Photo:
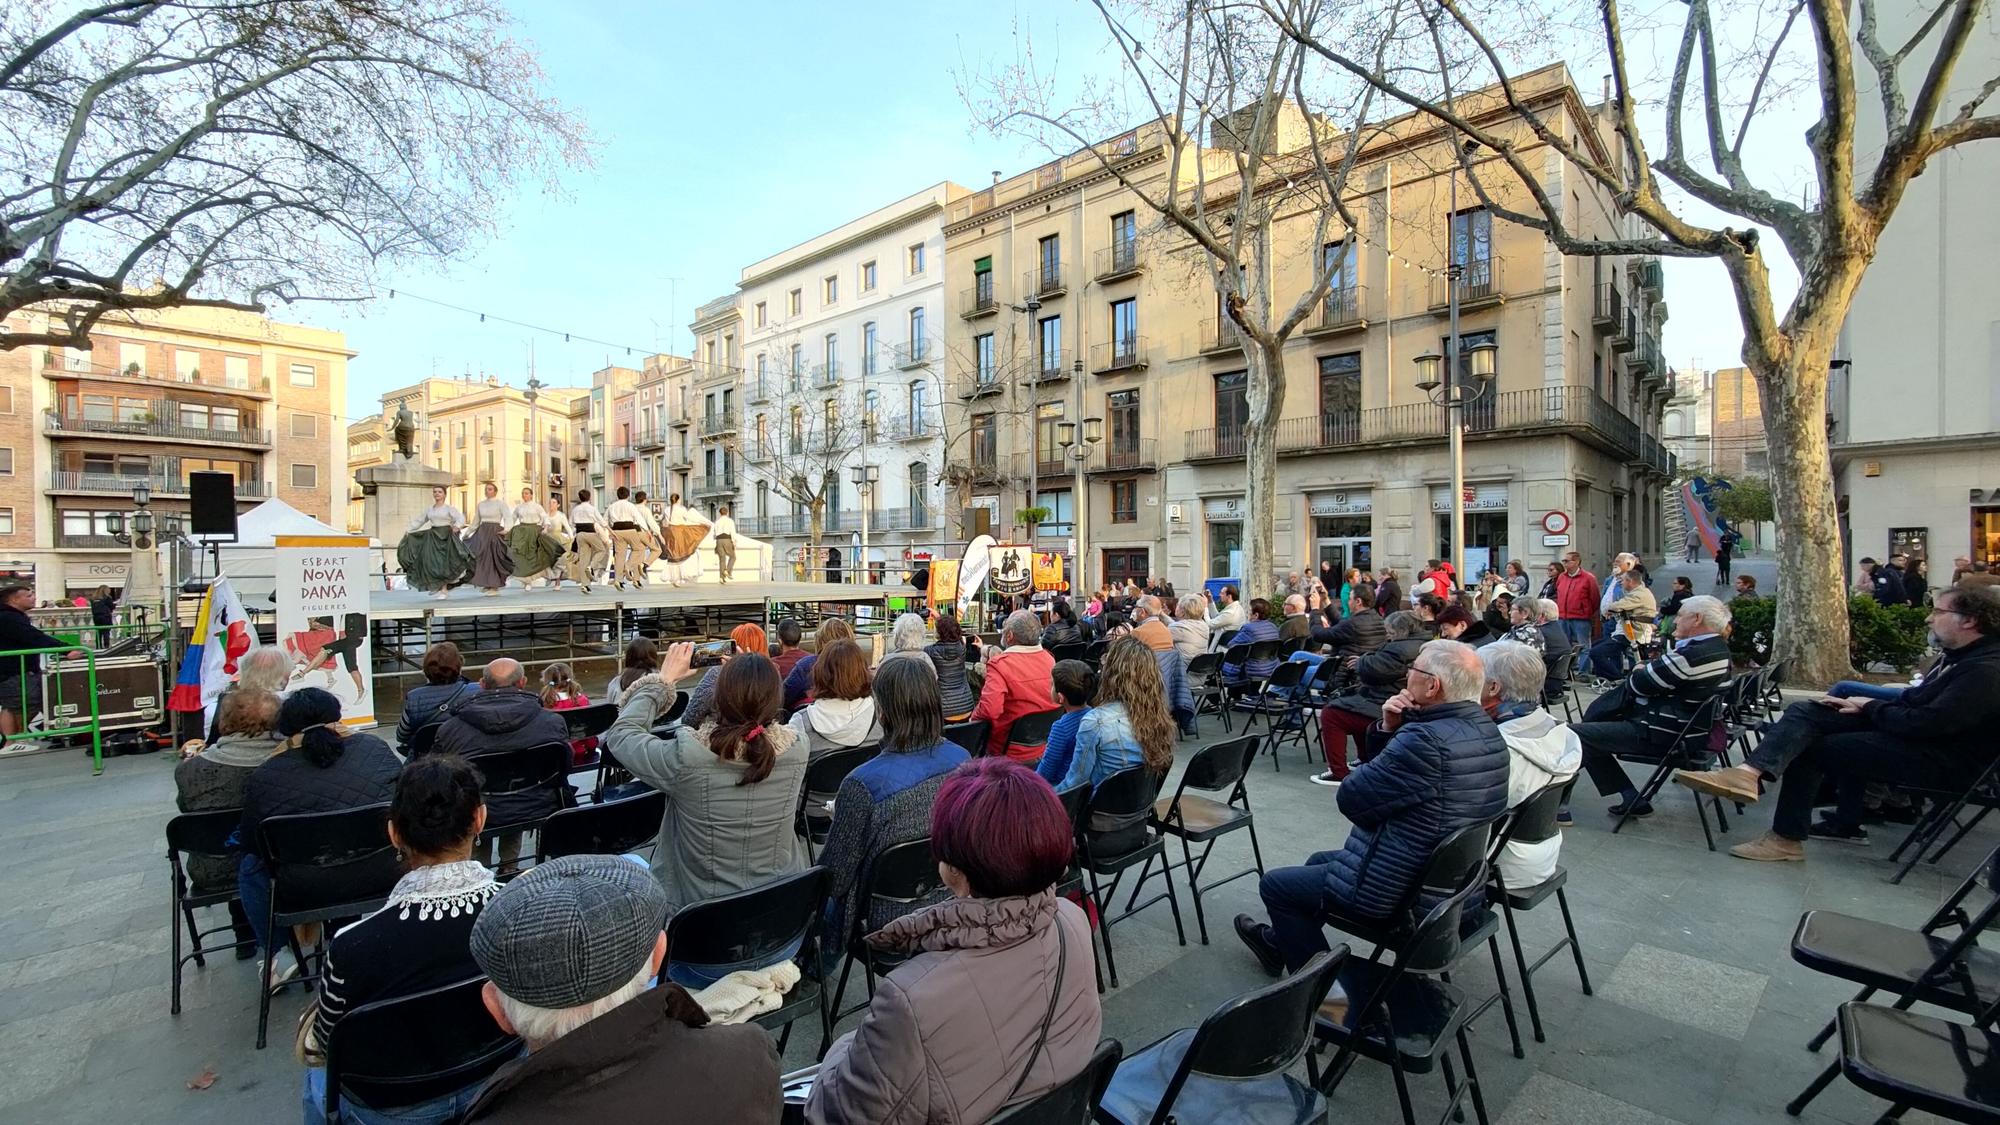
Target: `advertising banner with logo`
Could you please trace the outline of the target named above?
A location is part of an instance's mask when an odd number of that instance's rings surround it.
[[[1037,552],[1033,555],[1032,572],[1033,588],[1037,591],[1061,591],[1064,586],[1064,558],[1062,554],[1053,552]]]
[[[343,721],[353,725],[372,725],[375,721],[372,685],[372,650],[368,617],[370,552],[367,538],[328,536],[278,536],[275,540],[275,571],[277,602],[277,635],[280,646],[292,662],[290,688],[313,687],[329,691],[340,701]]]
[[[931,608],[939,611],[955,607],[959,591],[959,561],[951,559],[935,559],[930,562],[928,592]]]
[[[1021,544],[994,545],[989,552],[990,563],[989,584],[994,593],[1010,596],[1025,594],[1030,588],[1032,575],[1029,546]]]

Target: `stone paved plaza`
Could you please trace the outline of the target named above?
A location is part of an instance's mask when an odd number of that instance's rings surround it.
[[[1883,831],[1870,849],[1814,844],[1806,864],[1757,865],[1706,852],[1687,792],[1672,788],[1655,816],[1614,836],[1586,782],[1563,853],[1596,997],[1581,996],[1566,958],[1538,973],[1549,1041],[1513,1060],[1497,1007],[1478,1022],[1473,1047],[1493,1119],[1506,1125],[1786,1122],[1782,1106],[1830,1056],[1807,1054],[1802,1044],[1851,989],[1793,965],[1786,947],[1801,910],[1818,906],[1914,926],[1994,841],[1982,828],[1937,871],[1922,868],[1900,886],[1888,885]],[[299,1120],[299,1069],[289,1054],[289,1030],[304,1002],[296,989],[275,1002],[271,1048],[254,1051],[254,965],[224,956],[188,973],[182,1015],[168,1015],[169,883],[162,829],[173,808],[172,760],[164,756],[116,758],[94,779],[81,755],[66,753],[0,761],[0,903],[0,1122],[46,1125],[105,1122],[287,1122]],[[1178,947],[1165,903],[1116,928],[1122,986],[1105,997],[1105,1030],[1132,1049],[1200,1018],[1227,997],[1265,981],[1229,929],[1229,918],[1256,905],[1254,881],[1242,879],[1207,900],[1213,946],[1200,946],[1184,895],[1190,945]],[[1280,774],[1263,758],[1250,784],[1266,862],[1285,864],[1345,837],[1332,790],[1312,785],[1298,750],[1288,748]],[[1397,1118],[1387,1070],[1362,1061],[1335,1096],[1334,1121],[1386,1122]],[[1886,1107],[1836,1081],[1803,1120],[1867,1123]],[[1539,948],[1561,931],[1551,908],[1523,918],[1524,938]],[[1440,1112],[1443,1087],[1435,1075],[1412,1078],[1421,1118]],[[1485,957],[1473,958],[1455,979],[1479,996],[1494,987]],[[1249,861],[1248,841],[1239,834],[1217,850],[1218,864]],[[787,1065],[808,1062],[817,1036],[801,1024]],[[1754,808],[1728,840],[1762,829],[1770,814]],[[218,1077],[207,1090],[189,1090],[189,1081],[211,1067]]]

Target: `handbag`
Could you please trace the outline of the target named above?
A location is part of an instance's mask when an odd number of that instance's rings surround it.
[[[1054,986],[1033,1047],[1027,1061],[1003,1101],[1002,1108],[1014,1101],[1045,1046],[1062,988],[1066,967],[1067,947],[1058,912],[1055,925],[1058,942],[1058,963]]]

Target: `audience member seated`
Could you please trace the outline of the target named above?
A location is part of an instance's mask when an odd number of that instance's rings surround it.
[[[488,903],[471,930],[471,955],[487,978],[485,1005],[501,1028],[521,1036],[530,1053],[500,1069],[480,1091],[463,1121],[530,1125],[658,1120],[681,1116],[711,1122],[776,1122],[781,1112],[780,1073],[773,1038],[757,1025],[710,1025],[708,1015],[680,985],[664,980],[651,986],[667,955],[663,920],[670,910],[659,886],[637,866],[616,856],[579,855],[554,858],[510,882]]]
[[[569,665],[557,661],[545,668],[540,698],[545,709],[558,712],[589,707],[591,702],[575,679]],[[591,753],[596,747],[597,740],[592,737],[570,740],[573,764],[580,765],[588,761]]]
[[[218,697],[217,720],[220,736],[207,742],[197,754],[180,760],[175,769],[177,811],[188,813],[240,809],[245,806],[248,781],[253,772],[280,750],[276,728],[280,700],[273,692],[243,688],[240,684]],[[205,895],[222,891],[236,884],[240,859],[193,855],[187,857],[186,875],[195,894]],[[249,942],[256,936],[239,901],[232,899],[227,904],[235,939],[239,943]],[[254,957],[255,949],[246,944],[237,948],[238,959]]]
[[[238,892],[251,927],[265,956],[275,957],[281,936],[265,932],[271,889],[270,873],[262,853],[261,826],[266,819],[282,815],[334,812],[389,801],[402,762],[387,744],[371,734],[347,732],[340,724],[341,704],[336,697],[320,688],[299,688],[281,702],[277,729],[284,738],[281,749],[253,771],[244,788],[242,821],[236,837],[244,852],[239,866]],[[287,979],[298,971],[295,963],[280,974],[274,965],[273,980]]]
[[[1601,795],[1618,795],[1622,799],[1607,810],[1612,816],[1650,816],[1651,803],[1642,801],[1617,756],[1637,761],[1656,761],[1681,750],[1672,741],[1703,704],[1726,685],[1730,673],[1729,610],[1719,599],[1704,595],[1686,599],[1676,620],[1673,647],[1635,670],[1627,680],[1594,700],[1574,729],[1583,744],[1583,766]]]
[[[792,665],[791,671],[785,674],[783,681],[783,707],[788,714],[807,701],[811,693],[811,670],[817,659],[817,653],[809,653]],[[815,645],[818,652],[823,652],[831,645],[841,640],[853,641],[854,635],[851,623],[844,617],[828,617],[822,620],[815,633]]]
[[[1249,619],[1230,642],[1230,646],[1253,645],[1259,642],[1280,640],[1277,627],[1271,620],[1272,607],[1266,599],[1254,597],[1249,604]],[[1225,683],[1238,684],[1267,678],[1279,661],[1275,655],[1240,665],[1225,663],[1222,670]]]
[[[1008,737],[1014,722],[1024,715],[1050,710],[1054,705],[1049,686],[1054,664],[1052,656],[1040,646],[1040,626],[1032,612],[1018,609],[1006,618],[1002,628],[1002,650],[988,656],[981,696],[971,718],[993,723],[987,753],[998,756],[1009,754]],[[1019,760],[1032,766],[1042,755],[1042,747],[1025,747],[1018,749]]]
[[[1307,599],[1299,593],[1288,594],[1283,603],[1284,620],[1279,625],[1278,636],[1281,641],[1297,639],[1302,641],[1310,637],[1312,629],[1312,622],[1307,612]]]
[[[1486,637],[1493,639],[1500,638],[1509,632],[1513,625],[1509,614],[1515,596],[1505,591],[1497,591],[1487,603],[1479,619],[1486,629]]]
[[[1560,699],[1568,689],[1567,679],[1558,677],[1557,671],[1575,647],[1560,618],[1558,603],[1551,598],[1534,599],[1537,628],[1543,638],[1543,655],[1551,674],[1545,684],[1545,698],[1551,702]]]
[[[1237,587],[1233,583],[1222,586],[1214,605],[1206,610],[1205,617],[1213,639],[1229,631],[1241,628],[1246,622],[1246,608],[1241,601]]]
[[[1135,603],[1135,625],[1127,635],[1140,642],[1152,652],[1161,677],[1168,710],[1177,728],[1188,734],[1195,733],[1195,709],[1193,693],[1187,678],[1184,664],[1175,646],[1166,622],[1164,605],[1158,596],[1142,595]]]
[[[740,653],[722,666],[715,693],[715,714],[701,727],[683,725],[670,740],[653,735],[650,727],[672,699],[671,683],[688,674],[694,646],[684,642],[669,647],[659,675],[636,682],[607,736],[608,749],[639,779],[667,794],[668,804],[651,865],[671,909],[740,891],[807,869],[807,853],[794,821],[802,789],[807,757],[794,731],[777,723],[782,685],[769,658],[757,653]],[[698,966],[669,963],[668,975],[686,988],[703,989],[733,970],[765,968],[761,965]]]
[[[236,677],[218,695],[210,707],[206,741],[212,742],[221,737],[220,722],[220,703],[236,691],[262,691],[281,699],[290,688],[291,661],[284,650],[275,646],[260,646],[245,654],[238,662]]]
[[[1470,645],[1473,632],[1480,627],[1479,620],[1471,613],[1458,605],[1446,605],[1435,614],[1434,621],[1438,636],[1443,639],[1462,640]]]
[[[1509,626],[1502,634],[1502,639],[1526,645],[1534,650],[1539,659],[1544,656],[1546,645],[1546,639],[1539,625],[1540,604],[1538,598],[1522,597],[1511,601],[1506,612]]]
[[[937,676],[944,717],[947,722],[958,722],[969,716],[977,703],[977,697],[970,684],[967,673],[968,655],[961,626],[955,617],[940,614],[935,621],[936,640],[926,648]]]
[[[1073,610],[1067,601],[1057,600],[1052,607],[1051,617],[1042,637],[1041,644],[1046,648],[1052,649],[1061,645],[1079,643],[1085,639],[1078,626]]]
[[[406,756],[412,752],[412,738],[419,728],[442,720],[443,716],[471,699],[480,689],[476,682],[468,681],[463,675],[463,657],[455,643],[447,641],[432,645],[423,656],[422,668],[425,683],[412,689],[406,697],[396,731],[397,750]]]
[[[1313,629],[1310,635],[1313,644],[1329,646],[1332,658],[1346,658],[1374,651],[1387,641],[1385,618],[1375,612],[1375,591],[1368,586],[1357,583],[1348,587],[1347,614],[1338,623],[1329,627]]]
[[[1636,648],[1650,643],[1659,612],[1654,595],[1643,584],[1641,572],[1636,567],[1622,572],[1616,581],[1617,595],[1608,601],[1604,638],[1591,646],[1579,664],[1603,679],[1622,679]]]
[[[1734,595],[1732,600],[1749,598],[1753,599],[1759,597],[1755,576],[1746,573],[1737,575],[1734,582]]]
[[[897,660],[908,660],[916,663],[935,677],[935,669],[930,660],[926,647],[929,642],[926,625],[923,618],[914,613],[902,613],[895,618],[888,635],[888,649],[877,669]]]
[[[1211,637],[1211,627],[1206,619],[1206,600],[1200,595],[1191,593],[1181,597],[1177,604],[1175,617],[1167,624],[1184,666],[1194,658],[1209,650]]]
[[[867,658],[855,641],[841,640],[822,649],[812,669],[812,701],[794,714],[787,726],[811,758],[828,751],[854,747],[879,740],[882,731],[875,702],[871,695],[871,679]]]
[[[621,671],[610,680],[604,695],[605,701],[617,705],[622,704],[624,692],[633,683],[644,676],[652,674],[659,668],[659,658],[657,646],[653,638],[638,635],[627,643],[621,664]]]
[[[1367,728],[1381,718],[1383,704],[1403,690],[1410,670],[1428,639],[1421,619],[1413,611],[1399,610],[1385,618],[1386,642],[1377,649],[1355,658],[1355,684],[1319,711],[1323,746],[1328,756],[1329,768],[1311,779],[1321,785],[1337,785],[1350,774],[1348,742],[1351,735],[1355,741],[1357,756],[1366,761],[1367,747],[1364,739]]]
[[[738,655],[751,653],[768,658],[768,641],[762,627],[752,623],[741,623],[731,629],[729,634],[733,647],[720,663],[706,668],[690,695],[688,705],[680,720],[685,724],[699,726],[712,715],[714,691],[722,666]]]
[[[1864,844],[1869,840],[1861,823],[1866,789],[1872,781],[1947,791],[1964,790],[1990,766],[1995,756],[1994,730],[2000,725],[2000,587],[1962,583],[1935,593],[1927,622],[1945,655],[1915,684],[1889,700],[1864,696],[1793,702],[1740,765],[1714,771],[1677,773],[1674,780],[1702,792],[1745,803],[1758,800],[1760,782],[1777,778],[1780,788],[1770,833],[1730,850],[1740,858],[1763,861],[1801,861],[1807,837]],[[1831,813],[1814,822],[1811,815],[1824,776],[1833,781],[1838,801]]]
[[[475,841],[486,821],[480,773],[455,754],[433,754],[408,762],[399,773],[390,810],[387,834],[409,866],[382,908],[341,929],[328,945],[320,992],[310,1023],[303,1023],[299,1051],[309,1067],[305,1080],[305,1120],[317,1123],[325,1120],[324,1052],[336,1024],[348,1013],[366,1004],[406,996],[467,980],[480,974],[470,951],[470,934],[480,911],[500,888],[490,871],[472,857]],[[341,1119],[359,1124],[453,1120],[467,1109],[481,1086],[477,1083],[415,1105],[375,1108],[342,1093]],[[489,1028],[439,1026],[426,1028],[427,1039],[447,1046],[459,1038],[474,1046],[489,1037]]]
[[[1486,674],[1477,652],[1461,642],[1441,640],[1426,643],[1409,671],[1404,689],[1382,705],[1380,722],[1368,733],[1381,747],[1372,758],[1355,769],[1338,791],[1337,806],[1353,825],[1341,850],[1311,854],[1303,866],[1269,870],[1258,887],[1272,921],[1263,924],[1245,913],[1235,918],[1236,931],[1268,973],[1295,972],[1316,954],[1329,949],[1323,931],[1326,904],[1361,918],[1384,919],[1409,896],[1436,848],[1455,830],[1498,816],[1506,808],[1509,755],[1504,737],[1479,704]]]
[[[518,660],[502,657],[489,662],[482,675],[479,694],[455,710],[441,726],[434,743],[434,752],[458,754],[477,766],[483,758],[551,743],[568,743],[568,726],[558,714],[543,707],[542,696],[528,689],[525,671]],[[498,826],[535,823],[564,807],[566,794],[557,788],[492,798],[488,816]],[[503,832],[498,839],[498,864],[511,867],[518,861],[522,832]]]
[[[772,659],[781,676],[789,675],[798,662],[810,654],[802,647],[803,631],[797,618],[787,617],[780,620],[776,628],[779,651]]]
[[[1053,786],[1059,784],[1067,775],[1074,756],[1078,728],[1088,712],[1097,691],[1098,674],[1083,661],[1071,659],[1057,662],[1052,669],[1052,684],[1056,700],[1063,713],[1053,722],[1043,756],[1035,768],[1038,774]]]
[[[1582,749],[1576,734],[1542,707],[1541,700],[1545,671],[1541,655],[1529,645],[1501,639],[1478,649],[1486,673],[1485,701],[1510,752],[1506,806],[1511,809],[1548,786],[1572,778],[1580,769]],[[1506,887],[1517,890],[1537,886],[1554,875],[1561,845],[1559,832],[1543,842],[1508,841],[1497,859],[1497,869]]]
[[[1695,596],[1692,581],[1686,576],[1675,576],[1672,581],[1672,591],[1667,601],[1660,606],[1659,619],[1663,624],[1670,624],[1678,615],[1680,607],[1688,597]]]
[[[1058,790],[1085,783],[1095,789],[1104,779],[1121,770],[1142,764],[1162,779],[1173,763],[1174,726],[1163,691],[1157,660],[1144,645],[1128,636],[1113,641],[1103,657],[1094,704],[1078,724],[1073,758]]]
[[[838,787],[829,835],[817,861],[830,872],[826,941],[830,953],[844,948],[858,906],[851,892],[882,849],[927,836],[932,804],[949,771],[970,760],[966,750],[944,739],[936,678],[927,666],[913,661],[885,661],[873,680],[874,709],[881,718],[881,753],[852,771]],[[944,898],[942,888],[935,898],[888,908],[872,903],[864,925],[870,933],[901,915]]]
[[[1070,819],[1048,785],[1014,762],[988,758],[961,766],[947,778],[932,807],[929,832],[941,876],[955,898],[893,921],[866,939],[877,949],[912,956],[882,979],[858,1028],[834,1042],[816,1076],[804,1116],[815,1125],[873,1122],[983,1122],[1008,1102],[1034,1097],[1079,1073],[1101,1038],[1101,1008],[1095,984],[1090,927],[1082,909],[1053,892],[1073,853]]]

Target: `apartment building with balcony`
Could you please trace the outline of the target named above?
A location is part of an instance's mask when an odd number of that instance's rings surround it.
[[[573,418],[591,393],[582,388],[542,387],[532,403],[522,389],[503,383],[497,375],[454,379],[432,378],[383,394],[380,418],[383,460],[394,452],[393,425],[398,408],[407,404],[417,425],[417,457],[423,464],[452,474],[447,497],[470,517],[489,481],[510,504],[518,502],[521,488],[533,487],[538,498],[546,498],[550,490],[566,488],[573,474]]]
[[[583,433],[581,476],[595,494],[602,495],[631,482],[630,467],[636,458],[631,449],[632,400],[643,373],[631,368],[613,365],[593,372]],[[617,420],[621,413],[625,420],[622,426]]]
[[[632,396],[632,426],[629,443],[634,460],[635,487],[664,502],[673,493],[687,494],[695,437],[691,423],[695,364],[686,357],[659,354],[646,358]]]
[[[948,181],[931,186],[745,267],[737,299],[744,318],[744,367],[734,451],[739,523],[749,535],[772,540],[780,555],[809,543],[810,509],[796,499],[809,490],[824,498],[822,540],[845,544],[860,532],[866,507],[871,550],[877,559],[894,559],[909,545],[949,538],[939,483],[943,454],[942,380],[947,369],[942,329],[946,314],[943,219],[946,208],[969,193]],[[873,466],[878,478],[866,500],[850,474],[859,465]],[[792,485],[810,477],[816,485]]]
[[[1446,346],[1449,263],[1458,264],[1461,346],[1496,345],[1496,379],[1466,414],[1467,545],[1499,564],[1514,557],[1533,567],[1575,547],[1593,559],[1620,550],[1659,552],[1661,491],[1673,461],[1658,439],[1660,410],[1670,391],[1658,341],[1666,312],[1657,260],[1563,258],[1538,232],[1514,226],[1485,211],[1461,172],[1457,214],[1450,213],[1451,138],[1411,116],[1373,124],[1348,186],[1348,205],[1362,225],[1353,249],[1340,257],[1340,229],[1316,245],[1313,207],[1277,204],[1268,291],[1288,309],[1322,267],[1336,275],[1331,294],[1286,343],[1273,533],[1279,568],[1409,566],[1446,551],[1451,495],[1444,412],[1419,391],[1413,357]],[[1045,549],[1061,549],[1086,504],[1091,579],[1166,575],[1180,587],[1239,568],[1244,519],[1247,363],[1221,309],[1208,258],[1083,151],[1006,180],[951,204],[945,221],[946,267],[954,303],[946,334],[954,434],[947,473],[967,505],[987,508],[997,536],[1019,535],[1018,507],[1049,508],[1038,530]],[[1539,144],[1490,89],[1462,99],[1484,126],[1512,134],[1585,234],[1630,234],[1605,194]],[[1602,111],[1585,103],[1562,66],[1519,76],[1521,96],[1608,161],[1619,159]],[[1145,125],[1099,146],[1132,182],[1156,198],[1170,169],[1159,129]],[[1232,207],[1238,194],[1228,154],[1210,150],[1204,172],[1211,206]],[[1104,438],[1078,461],[1060,445],[1065,422],[1102,418]],[[1533,206],[1499,163],[1474,165],[1495,199],[1529,212]],[[1556,510],[1572,517],[1567,539],[1544,536],[1542,518]],[[1284,108],[1281,135],[1308,136],[1296,108]]]
[[[695,348],[689,377],[692,439],[684,501],[713,517],[723,504],[736,505],[742,480],[740,451],[744,370],[743,365],[745,330],[740,293],[729,293],[698,306],[690,326]]]
[[[146,483],[154,513],[188,516],[190,473],[216,470],[233,476],[239,512],[274,496],[323,521],[344,518],[348,477],[343,411],[349,350],[342,334],[229,310],[180,309],[107,315],[91,333],[89,349],[32,347],[0,352],[0,554],[24,577],[31,573],[42,597],[124,581],[130,550],[114,539],[114,527],[134,509],[133,487]],[[7,319],[9,331],[42,331],[46,314],[30,311]]]

